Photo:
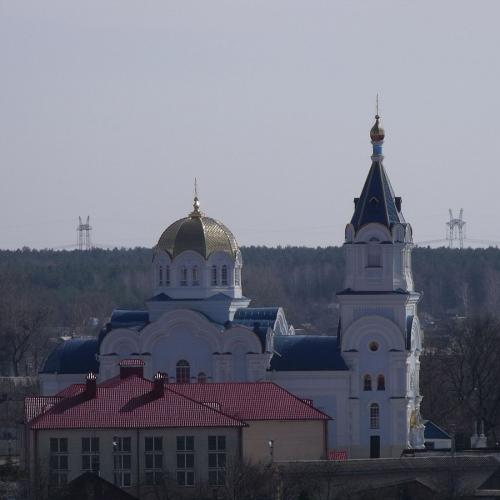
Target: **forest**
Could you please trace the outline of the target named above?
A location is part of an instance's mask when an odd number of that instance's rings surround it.
[[[142,308],[146,299],[151,295],[150,267],[152,258],[152,250],[144,248],[104,250],[97,249],[85,252],[71,251],[33,250],[25,248],[17,251],[0,251],[0,289],[4,301],[26,302],[46,308],[50,326],[64,327],[77,332],[86,325],[90,318],[97,318],[101,325],[115,308]],[[297,327],[323,334],[332,334],[336,328],[336,292],[343,288],[344,264],[342,247],[317,248],[297,247],[243,247],[243,287],[245,295],[252,299],[252,306],[281,305],[285,310],[289,321]],[[415,248],[413,252],[413,265],[415,289],[424,293],[419,308],[421,315],[438,320],[452,316],[464,316],[480,313],[496,313],[500,304],[500,250],[496,248],[481,249]]]

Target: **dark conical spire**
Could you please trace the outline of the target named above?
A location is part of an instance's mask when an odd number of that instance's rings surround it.
[[[379,223],[389,228],[396,223],[405,223],[404,218],[401,212],[401,198],[394,196],[394,192],[382,163],[383,157],[381,153],[383,141],[385,134],[379,123],[380,118],[377,114],[375,124],[372,128],[370,133],[373,147],[372,164],[366,180],[360,197],[355,199],[355,210],[351,222],[357,232],[363,226],[369,223]]]

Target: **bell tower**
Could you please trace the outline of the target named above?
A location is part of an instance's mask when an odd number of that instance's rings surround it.
[[[345,288],[337,294],[340,307],[340,323],[339,341],[343,356],[351,370],[349,402],[351,445],[351,457],[383,457],[400,456],[402,449],[423,447],[423,425],[420,417],[419,362],[422,336],[417,315],[417,305],[421,296],[414,289],[411,266],[412,230],[402,215],[402,199],[395,195],[383,164],[383,146],[385,133],[377,113],[370,135],[373,150],[371,166],[360,196],[354,200],[354,213],[350,222],[346,227],[344,245],[346,264]]]

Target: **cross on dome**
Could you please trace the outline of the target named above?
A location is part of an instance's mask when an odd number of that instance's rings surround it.
[[[195,176],[194,183],[194,195],[193,206],[193,210],[189,215],[189,217],[194,218],[198,218],[202,216],[203,215],[201,211],[200,210],[200,203],[198,198],[197,185],[197,180]]]

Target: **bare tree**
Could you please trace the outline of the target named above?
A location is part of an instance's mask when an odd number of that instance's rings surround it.
[[[494,317],[489,315],[450,322],[446,327],[449,344],[448,348],[438,354],[441,364],[443,382],[450,391],[451,399],[459,403],[455,411],[455,418],[457,422],[466,420],[466,431],[472,428],[471,423],[475,421],[483,421],[496,443],[497,428],[500,423],[500,388],[498,384],[500,377],[500,327],[500,321]]]
[[[45,344],[44,329],[47,324],[50,309],[38,299],[36,292],[18,287],[8,283],[3,283],[0,289],[0,340],[3,348],[3,363],[9,371],[8,375],[17,376],[35,374],[39,366],[29,366],[40,362],[40,351]]]
[[[246,460],[233,457],[228,457],[225,470],[225,483],[212,492],[212,498],[220,500],[273,500],[275,496],[274,488],[275,484],[274,477],[277,473],[276,469],[270,464],[256,463]]]

